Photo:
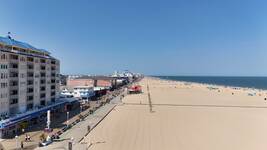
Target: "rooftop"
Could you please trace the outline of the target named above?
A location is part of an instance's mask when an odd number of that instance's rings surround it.
[[[80,76],[82,77],[78,77],[74,79],[87,79],[100,80],[114,80],[115,78],[114,77],[106,76]]]
[[[48,54],[49,54],[51,53],[43,49],[39,49],[34,47],[31,45],[27,43],[15,40],[10,37],[1,37],[0,35],[0,44],[6,45],[10,46],[15,47],[26,49],[27,49],[40,52]]]

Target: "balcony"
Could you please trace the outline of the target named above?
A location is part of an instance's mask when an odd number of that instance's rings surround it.
[[[27,78],[32,78],[33,80],[34,74],[33,72],[32,72],[27,72]]]
[[[55,90],[55,85],[51,85],[51,90]]]
[[[18,89],[12,89],[14,90],[10,90],[10,97],[8,98],[13,99],[18,98]]]
[[[10,89],[13,90],[15,90],[19,88],[18,85],[18,80],[16,81],[10,81],[9,86],[10,84]]]
[[[45,99],[46,98],[46,94],[45,93],[41,93],[40,95],[40,99]]]
[[[18,69],[18,63],[10,63],[9,66],[10,69]]]
[[[46,86],[42,86],[41,88],[40,86],[40,92],[44,92],[43,91],[45,92],[46,90]]]
[[[29,94],[28,91],[26,95],[29,96],[33,96],[34,94],[34,92],[30,92]]]
[[[32,96],[27,96],[27,101],[33,101],[34,97]]]
[[[51,79],[51,84],[55,84],[56,82],[56,80],[55,79]]]
[[[51,78],[55,78],[56,76],[56,74],[52,72],[51,74]]]
[[[18,102],[18,98],[10,98],[10,103],[11,105],[19,103]]]
[[[56,67],[54,66],[52,66],[51,69],[51,71],[56,71]]]
[[[51,102],[54,103],[55,101],[55,97],[51,97]]]
[[[27,67],[28,72],[29,71],[33,71],[34,69],[34,65],[32,64],[28,64]]]
[[[54,65],[56,65],[56,60],[51,60],[51,64]]]
[[[27,95],[29,92],[29,94],[34,92],[34,89],[32,88],[28,88],[27,91]]]
[[[19,62],[19,58],[18,55],[10,54],[9,57],[10,58],[10,62],[14,63],[18,63]]]
[[[54,97],[56,94],[56,92],[51,92],[51,95],[49,96]]]
[[[45,85],[46,84],[46,80],[45,79],[41,79],[40,81],[40,85]]]
[[[14,80],[18,80],[18,71],[10,71],[10,74],[9,75],[10,79]]]
[[[46,105],[46,101],[45,100],[41,100],[40,103],[41,106],[45,106]]]
[[[33,103],[31,103],[27,104],[27,108],[26,106],[27,111],[34,109],[33,108]]]
[[[34,84],[33,78],[32,80],[28,80],[27,83],[28,88],[29,86],[33,86]]]
[[[40,74],[41,78],[45,78],[46,77],[46,73],[42,73]]]
[[[40,63],[43,64],[47,63],[46,62],[46,60],[44,59],[40,59]]]
[[[40,70],[44,70],[45,71],[46,70],[46,66],[45,65],[41,65],[40,68]]]
[[[9,98],[12,99],[18,99],[18,94],[16,95],[10,95]]]
[[[32,57],[27,57],[27,62],[29,63],[33,63],[34,62],[34,58]]]

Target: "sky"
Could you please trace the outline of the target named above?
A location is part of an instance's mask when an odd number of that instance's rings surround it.
[[[14,39],[26,42],[38,48],[46,49],[61,61],[61,73],[66,74],[109,74],[116,70],[129,70],[149,75],[180,75],[239,76],[267,76],[267,1],[249,0],[135,0],[38,0],[0,0],[0,36],[6,36],[7,32],[11,32]]]

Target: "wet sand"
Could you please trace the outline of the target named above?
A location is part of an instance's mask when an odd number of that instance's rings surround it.
[[[85,140],[92,150],[160,150],[164,149],[173,150],[179,149],[186,150],[226,150],[237,150],[235,149],[250,150],[254,149],[261,150],[266,149],[267,145],[267,101],[263,100],[266,96],[266,91],[256,91],[241,89],[226,88],[218,86],[213,90],[207,89],[208,85],[194,84],[185,84],[181,82],[168,81],[151,78],[146,78],[141,81],[144,93],[140,94],[126,96],[123,100],[123,104],[119,105],[87,136]],[[256,96],[247,96],[251,92],[256,92]],[[148,94],[150,92],[151,104],[150,104]],[[147,85],[149,88],[149,92],[147,90]]]

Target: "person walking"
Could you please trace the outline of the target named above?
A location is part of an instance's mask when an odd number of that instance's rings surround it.
[[[21,142],[21,149],[25,148],[24,147],[24,144],[22,140]]]

